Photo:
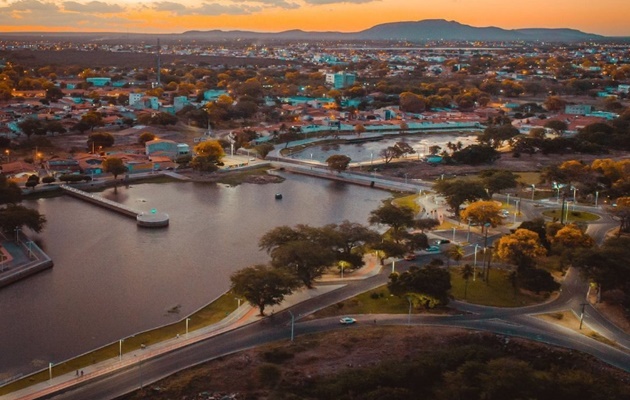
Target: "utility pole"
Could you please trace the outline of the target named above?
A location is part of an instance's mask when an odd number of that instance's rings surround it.
[[[585,310],[585,306],[589,303],[581,303],[581,308],[582,306],[580,320],[579,330],[583,329],[582,328],[584,316]]]

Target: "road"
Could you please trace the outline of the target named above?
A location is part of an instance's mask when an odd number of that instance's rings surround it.
[[[383,268],[381,273],[362,280],[348,281],[341,287],[297,304],[271,317],[236,328],[192,344],[173,348],[168,352],[152,357],[142,356],[106,373],[97,373],[62,382],[23,397],[10,396],[10,398],[34,399],[39,398],[64,399],[112,399],[152,383],[176,372],[215,358],[278,340],[289,340],[291,329],[291,313],[296,317],[295,332],[297,336],[336,329],[355,329],[355,326],[341,327],[336,317],[302,322],[303,317],[323,308],[385,284],[388,280],[389,268]],[[556,298],[546,303],[522,308],[499,308],[479,306],[456,301],[452,302],[452,307],[461,312],[456,315],[441,316],[433,315],[355,315],[359,326],[376,324],[383,325],[441,326],[486,331],[504,335],[520,337],[584,352],[630,373],[630,337],[607,320],[586,302],[588,286],[574,269],[569,269],[563,282],[561,290]],[[613,347],[568,329],[549,323],[534,316],[558,311],[571,310],[578,318],[584,310],[584,324],[619,345]],[[528,219],[540,214],[540,202],[522,200],[521,210]],[[600,242],[614,221],[601,214],[603,220],[592,231]],[[396,270],[401,270],[409,266],[412,262],[396,261]],[[426,253],[415,262],[422,264],[434,256]],[[501,232],[488,237],[499,237]],[[424,183],[415,188],[425,188]]]
[[[355,329],[340,326],[337,317],[307,321],[299,320],[310,313],[386,283],[390,268],[384,268],[381,273],[366,279],[350,282],[344,287],[303,302],[264,320],[241,327],[192,345],[179,348],[157,357],[139,360],[129,366],[64,389],[48,396],[30,398],[77,399],[112,399],[161,379],[178,371],[209,360],[232,353],[275,341],[290,339],[290,310],[296,318],[295,331],[296,336],[338,329]],[[575,270],[570,269],[564,281],[561,292],[556,298],[548,303],[526,307],[505,309],[473,305],[455,301],[451,305],[462,313],[448,316],[430,315],[354,315],[358,322],[357,326],[379,325],[441,326],[486,331],[509,336],[520,337],[584,352],[630,373],[630,342],[627,336],[607,321],[598,319],[596,310],[586,306],[585,324],[615,341],[621,346],[612,347],[583,335],[536,318],[536,314],[550,313],[569,309],[580,312],[586,293],[587,288]],[[397,269],[407,267],[410,263],[401,261],[396,263]],[[428,260],[432,255],[420,256],[420,262]]]

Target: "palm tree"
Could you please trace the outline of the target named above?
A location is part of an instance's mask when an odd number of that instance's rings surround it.
[[[460,272],[465,282],[465,288],[464,299],[468,298],[467,297],[467,289],[469,282],[470,278],[474,275],[474,269],[471,265],[467,263],[462,268]]]
[[[451,259],[457,262],[459,262],[464,256],[464,251],[462,246],[454,244],[452,244],[446,249],[445,254],[447,257],[447,267],[451,266],[450,265],[450,261]]]

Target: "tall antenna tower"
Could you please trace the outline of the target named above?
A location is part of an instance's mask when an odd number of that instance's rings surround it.
[[[160,59],[161,51],[160,40],[158,37],[157,42],[157,85],[161,87],[161,57]]]

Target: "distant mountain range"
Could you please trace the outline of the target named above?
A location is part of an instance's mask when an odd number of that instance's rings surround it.
[[[223,31],[219,30],[203,31],[189,31],[182,33],[182,36],[209,39],[234,39],[291,40],[375,40],[412,41],[416,42],[441,40],[462,41],[543,41],[564,42],[606,39],[604,36],[582,32],[578,30],[561,28],[557,29],[538,28],[524,29],[504,29],[496,27],[475,27],[456,22],[439,19],[417,21],[386,23],[355,33],[330,32],[308,32],[300,30],[293,30],[275,33],[262,33],[246,31]]]

